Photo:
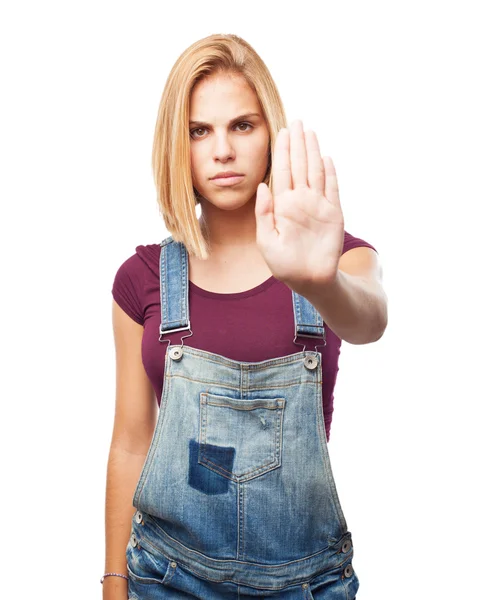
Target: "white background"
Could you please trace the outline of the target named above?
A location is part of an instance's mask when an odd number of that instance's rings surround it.
[[[295,2],[283,6],[276,2],[95,2],[9,2],[0,9],[1,92],[0,101],[1,186],[2,334],[1,418],[3,546],[2,598],[100,598],[104,560],[104,495],[115,398],[115,362],[111,315],[111,288],[116,271],[139,244],[158,243],[167,234],[158,212],[150,164],[154,125],[164,83],[175,60],[191,43],[212,33],[236,33],[249,42],[266,62],[282,95],[289,123],[297,117],[317,133],[323,155],[332,155],[337,171],[346,230],[374,244],[380,255],[389,302],[389,325],[381,341],[357,346],[343,342],[329,449],[338,489],[355,545],[354,565],[361,583],[358,600],[434,600],[475,598],[478,557],[477,432],[477,244],[478,162],[477,21],[473,20],[472,2],[378,1]]]

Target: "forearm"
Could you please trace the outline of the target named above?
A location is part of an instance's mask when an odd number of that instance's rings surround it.
[[[339,270],[334,282],[327,286],[318,286],[310,283],[300,294],[310,301],[319,312],[330,329],[341,339],[353,344],[366,344],[376,341],[382,336],[387,324],[387,298],[380,286],[375,286],[370,282]]]
[[[127,575],[126,558],[126,549],[131,531],[131,522],[135,509],[132,504],[133,496],[146,456],[141,454],[133,454],[112,445],[109,455],[107,470],[105,513],[105,559],[104,572],[113,572]],[[127,598],[127,580],[114,576],[105,577],[103,585],[103,600],[109,600]]]

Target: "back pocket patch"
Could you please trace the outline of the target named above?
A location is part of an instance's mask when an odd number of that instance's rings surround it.
[[[206,467],[199,462],[200,446],[195,440],[190,440],[189,445],[189,471],[188,482],[191,487],[209,495],[223,494],[228,492],[229,481],[212,470]],[[208,445],[206,450],[209,456],[217,457],[215,459],[225,465],[232,470],[234,461],[235,450],[231,447],[217,447]]]

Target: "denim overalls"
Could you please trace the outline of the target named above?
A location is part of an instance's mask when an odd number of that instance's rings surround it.
[[[322,354],[316,350],[300,352],[259,362],[242,362],[186,345],[169,345],[166,349],[164,383],[157,423],[132,502],[137,510],[132,519],[132,531],[126,550],[129,579],[128,599],[209,599],[271,598],[294,600],[354,600],[360,583],[352,567],[353,543],[337,495],[328,453],[322,406]],[[188,293],[188,255],[185,246],[168,237],[160,245],[161,335],[176,331],[195,332],[190,327]],[[292,291],[292,301],[296,331],[291,335],[315,337],[325,345],[322,317],[305,298]]]

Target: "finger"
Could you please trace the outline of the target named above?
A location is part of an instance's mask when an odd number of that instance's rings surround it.
[[[308,183],[311,188],[324,195],[325,191],[324,189],[325,183],[325,170],[323,161],[321,155],[318,141],[315,132],[311,130],[309,130],[304,133],[307,151],[308,171]]]
[[[303,127],[301,120],[296,120],[291,123],[290,129],[291,165],[292,181],[293,187],[300,185],[307,186],[308,169],[307,156]]]
[[[281,128],[277,135],[275,144],[272,168],[273,190],[273,194],[275,197],[285,191],[292,189],[290,155],[289,132],[287,128]]]
[[[339,190],[335,167],[331,157],[324,157],[325,173],[325,196],[331,203],[335,205],[340,206]]]

